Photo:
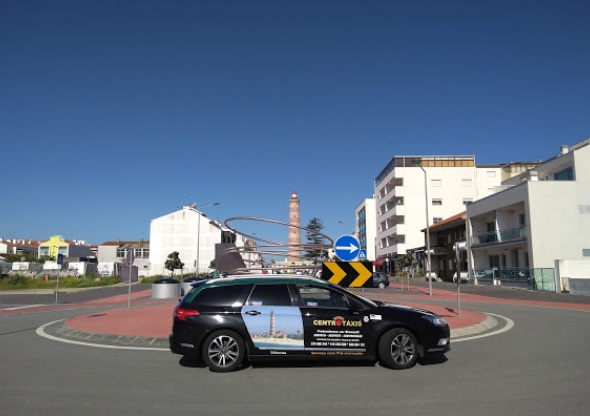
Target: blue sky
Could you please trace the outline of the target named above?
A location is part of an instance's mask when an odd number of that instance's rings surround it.
[[[46,239],[53,233],[98,244],[108,240],[149,238],[149,221],[193,202],[202,207],[218,201],[221,205],[203,209],[212,219],[248,216],[288,221],[288,201],[292,191],[299,192],[303,225],[316,216],[324,221],[325,233],[335,238],[354,229],[354,210],[363,199],[372,196],[374,179],[394,155],[417,154],[475,155],[478,165],[547,159],[555,155],[560,145],[572,144],[590,136],[590,1],[285,1],[109,0],[63,1],[3,0],[0,4],[0,119],[3,189],[0,210],[0,237]],[[233,224],[245,232],[278,241],[287,241],[287,228],[264,229],[253,223]]]

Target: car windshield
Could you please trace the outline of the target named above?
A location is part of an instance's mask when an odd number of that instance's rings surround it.
[[[343,288],[338,286],[338,288],[344,291],[349,295],[353,297],[363,303],[367,304],[367,306],[374,307],[378,307],[377,303],[347,288]]]

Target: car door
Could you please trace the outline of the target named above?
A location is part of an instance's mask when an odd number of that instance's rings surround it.
[[[303,333],[303,325],[300,308],[294,304],[287,284],[256,284],[241,311],[242,317],[250,336],[252,355],[295,355],[302,352],[304,348]]]
[[[309,355],[332,356],[367,356],[371,350],[371,333],[372,323],[369,317],[369,313],[365,312],[357,300],[343,292],[330,287],[308,284],[297,284],[296,287],[300,300],[304,331],[304,344],[305,350]]]

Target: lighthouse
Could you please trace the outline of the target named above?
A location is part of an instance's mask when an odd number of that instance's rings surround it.
[[[300,246],[301,242],[300,215],[300,201],[297,193],[293,192],[289,201],[289,239],[288,237],[289,250],[288,263],[301,263],[301,251]]]

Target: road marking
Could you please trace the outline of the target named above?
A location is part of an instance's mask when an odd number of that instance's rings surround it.
[[[29,305],[21,306],[6,308],[0,309],[3,311],[8,311],[22,309],[32,308],[45,306],[47,306],[43,304],[40,304],[36,305]]]
[[[495,316],[502,319],[506,321],[506,325],[502,328],[496,331],[484,334],[471,336],[467,336],[467,337],[455,340],[451,340],[452,343],[455,343],[464,341],[468,341],[481,338],[497,335],[501,333],[506,332],[510,330],[514,327],[514,321],[504,316],[499,315],[491,313],[487,313],[487,315]]]
[[[84,346],[100,348],[113,349],[135,350],[150,351],[165,351],[170,352],[169,348],[142,347],[122,346],[97,344],[77,341],[56,337],[45,332],[46,327],[59,322],[65,321],[65,319],[63,319],[50,322],[45,324],[37,328],[36,332],[38,335],[55,341]]]

